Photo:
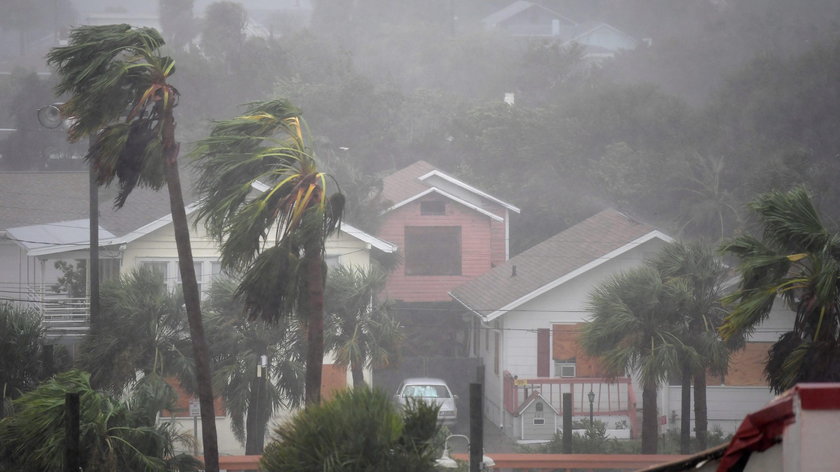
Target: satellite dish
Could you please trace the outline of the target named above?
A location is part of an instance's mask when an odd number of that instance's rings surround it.
[[[45,127],[50,129],[59,127],[64,120],[61,113],[61,109],[59,108],[59,104],[54,104],[40,108],[37,112],[37,117],[40,124]]]

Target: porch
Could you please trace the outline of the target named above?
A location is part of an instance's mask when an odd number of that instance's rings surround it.
[[[588,419],[590,415],[594,418],[608,423],[608,429],[619,429],[613,425],[626,423],[630,437],[637,437],[640,431],[636,410],[636,399],[631,378],[609,378],[520,378],[506,371],[503,380],[504,408],[507,416],[512,417],[519,411],[523,404],[534,392],[538,392],[548,404],[562,416],[563,412],[562,398],[564,393],[572,394],[572,419]],[[593,401],[590,406],[590,392]]]

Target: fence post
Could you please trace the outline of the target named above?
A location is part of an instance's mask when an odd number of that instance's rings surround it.
[[[562,396],[563,431],[562,442],[563,453],[568,454],[572,454],[572,398],[571,393],[563,393]]]

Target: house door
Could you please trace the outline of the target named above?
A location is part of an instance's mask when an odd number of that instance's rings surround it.
[[[537,377],[550,377],[550,329],[537,329]]]

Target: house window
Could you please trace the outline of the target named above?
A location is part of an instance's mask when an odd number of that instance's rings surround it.
[[[420,211],[421,215],[429,216],[432,215],[445,215],[445,202],[432,200],[433,201],[424,201],[420,203]]]
[[[461,226],[447,226],[445,227],[405,227],[405,275],[412,276],[430,276],[461,275]]]
[[[533,424],[536,425],[544,425],[545,423],[545,419],[543,418],[533,418]]]
[[[555,361],[555,375],[558,377],[567,378],[576,377],[576,362],[574,358],[569,360]]]
[[[334,268],[340,265],[341,261],[340,260],[340,256],[336,254],[326,254],[324,260],[325,258],[325,263],[328,268]]]

